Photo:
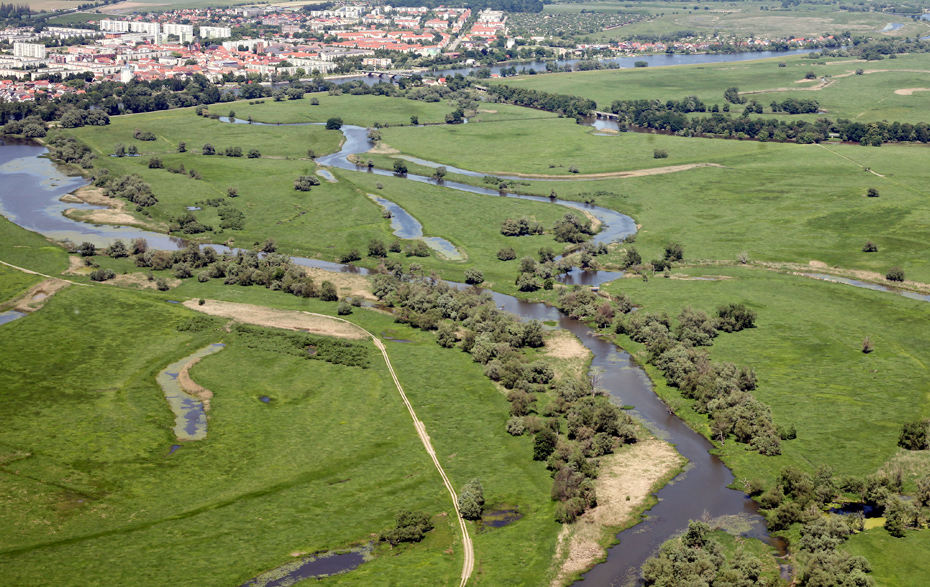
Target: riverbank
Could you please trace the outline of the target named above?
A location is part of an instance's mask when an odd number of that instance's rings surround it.
[[[585,513],[574,523],[563,527],[555,557],[558,571],[550,587],[561,587],[572,583],[597,564],[606,560],[607,550],[618,542],[616,534],[641,522],[642,514],[658,502],[653,495],[680,473],[686,460],[669,444],[651,436],[635,444],[624,446],[616,453],[601,458],[598,477],[595,483],[599,505]]]

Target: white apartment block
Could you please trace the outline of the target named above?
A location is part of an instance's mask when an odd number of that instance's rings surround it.
[[[230,27],[223,27],[199,26],[199,37],[208,39],[213,38],[228,38],[232,36],[231,29]]]
[[[150,22],[132,22],[130,25],[130,32],[137,32],[152,35],[158,35],[160,32],[160,24],[156,22],[148,23]]]
[[[193,29],[193,25],[188,25],[168,23],[162,25],[162,32],[166,35],[171,35],[178,36],[181,42],[188,41],[192,41],[194,32]]]
[[[121,33],[130,32],[130,21],[125,21],[104,19],[100,21],[99,26],[100,31],[115,33]]]
[[[126,33],[130,32],[141,33],[152,35],[158,35],[160,32],[160,25],[156,22],[147,22],[125,21],[104,19],[100,21],[99,27],[100,31],[114,33]]]
[[[64,39],[83,36],[88,37],[93,37],[100,36],[104,33],[88,29],[83,29],[73,28],[48,26],[43,31],[43,36],[50,36]]]
[[[17,42],[13,44],[13,53],[14,57],[27,57],[41,59],[46,59],[46,48],[43,44],[21,43]]]

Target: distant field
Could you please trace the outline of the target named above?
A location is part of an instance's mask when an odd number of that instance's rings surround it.
[[[885,120],[915,123],[930,120],[930,92],[917,92],[910,95],[896,95],[895,90],[913,88],[930,88],[930,54],[914,54],[872,62],[839,58],[806,59],[799,57],[774,58],[747,62],[565,73],[508,78],[492,82],[524,88],[578,95],[596,100],[600,109],[607,110],[614,100],[636,99],[679,100],[689,95],[696,95],[710,107],[714,104],[724,106],[723,93],[728,87],[738,87],[741,92],[763,92],[746,96],[762,103],[765,110],[763,118],[773,117],[769,105],[773,100],[781,102],[789,98],[817,100],[830,119],[847,118],[863,121]],[[832,77],[832,84],[817,91],[804,90],[825,76]],[[813,81],[805,81],[805,75],[812,70],[818,78]],[[857,69],[868,71],[866,75],[854,75]],[[741,111],[742,107],[733,106],[733,112]],[[779,114],[778,118],[787,119],[789,115]],[[787,67],[778,67],[779,62],[785,62]]]
[[[895,22],[906,24],[902,29],[884,34],[888,36],[917,36],[930,29],[926,24],[913,22],[908,18],[873,12],[851,12],[836,10],[833,6],[802,5],[784,9],[780,2],[743,2],[727,4],[674,4],[654,2],[624,2],[620,1],[546,5],[545,12],[578,12],[583,9],[610,12],[621,10],[648,13],[656,18],[589,36],[593,39],[621,39],[631,35],[646,34],[660,35],[678,31],[694,31],[698,34],[711,34],[781,38],[795,36],[811,37],[848,31],[855,33],[879,33],[888,23]]]
[[[427,268],[441,271],[447,278],[462,280],[464,269],[475,266],[485,271],[485,278],[511,289],[513,265],[496,260],[497,250],[512,245],[521,255],[532,254],[541,246],[563,247],[549,235],[509,238],[500,234],[500,224],[507,218],[533,217],[549,227],[567,211],[561,207],[496,197],[471,195],[391,177],[374,177],[367,174],[337,171],[338,183],[323,182],[309,193],[295,191],[292,184],[299,175],[314,175],[318,166],[307,158],[307,148],[314,148],[318,156],[334,151],[343,134],[317,126],[269,126],[230,124],[195,116],[192,108],[112,118],[110,126],[74,129],[73,134],[93,147],[98,154],[97,167],[106,167],[113,175],[137,174],[151,184],[160,202],[152,211],[154,221],[167,222],[206,199],[220,198],[245,213],[245,230],[220,230],[217,208],[201,205],[204,210],[194,212],[200,221],[218,230],[200,237],[219,244],[233,237],[239,246],[251,246],[273,235],[281,252],[333,261],[354,247],[365,257],[369,240],[376,239],[389,243],[395,239],[389,221],[381,216],[381,208],[365,195],[374,192],[407,208],[424,226],[424,235],[444,237],[460,247],[467,260],[450,262],[432,258],[415,258]],[[379,121],[407,125],[412,111],[444,118],[449,105],[432,105],[421,101],[365,96],[320,96],[320,107],[309,106],[309,99],[249,106],[244,102],[213,106],[221,115],[233,110],[238,118],[251,111],[268,119],[300,120],[309,112],[323,120],[337,114],[360,124],[375,111]],[[552,114],[505,105],[493,105],[495,112],[479,113],[479,118],[507,117],[525,121],[528,116],[557,120]],[[202,156],[201,149],[209,141],[221,154],[228,146],[240,146],[246,154],[253,147],[261,149],[262,159]],[[198,171],[204,179],[198,181],[160,169],[147,168],[151,156],[160,156],[165,167],[181,165]],[[117,142],[137,146],[143,156],[118,158],[108,156]],[[149,143],[132,138],[135,129],[154,132],[158,139]],[[460,125],[455,128],[502,127],[526,122],[503,122]],[[175,153],[180,140],[186,140],[189,153]],[[228,186],[239,189],[236,199],[226,197]],[[376,260],[364,259],[361,264],[376,266]],[[469,211],[481,200],[480,213]],[[396,253],[390,256],[409,261],[403,254]],[[432,127],[411,130],[425,133]]]
[[[411,125],[411,116],[417,116],[419,124],[440,124],[445,122],[445,115],[455,110],[455,106],[446,101],[433,103],[417,100],[367,95],[349,95],[331,96],[326,93],[305,94],[304,100],[287,100],[276,102],[268,98],[252,105],[245,101],[238,101],[227,109],[225,104],[214,104],[211,111],[225,115],[229,109],[235,110],[237,119],[247,119],[250,115],[255,121],[269,123],[291,123],[310,122],[325,123],[330,117],[340,117],[345,123],[368,127],[377,123],[385,125]],[[477,118],[484,122],[546,118],[555,118],[556,114],[503,104],[482,105]],[[318,105],[310,104],[313,99],[319,101]]]
[[[80,23],[93,22],[106,18],[107,15],[82,12],[78,13],[72,13],[50,18],[45,21],[47,25],[54,26],[69,26]]]

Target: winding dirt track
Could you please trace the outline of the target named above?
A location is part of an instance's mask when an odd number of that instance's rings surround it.
[[[375,335],[356,324],[340,318],[308,312],[301,312],[310,315],[344,322],[359,329],[372,339],[375,345],[381,352],[399,393],[413,420],[415,427],[423,445],[430,456],[444,483],[452,499],[453,505],[463,535],[464,562],[461,576],[460,587],[464,587],[473,572],[474,564],[474,553],[473,544],[469,535],[466,524],[458,509],[457,502],[457,496],[453,487],[438,459],[422,421],[419,420],[398,379],[391,363],[386,349],[383,344]]]

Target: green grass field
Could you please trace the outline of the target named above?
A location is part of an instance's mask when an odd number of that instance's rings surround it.
[[[572,177],[566,172],[569,165],[577,164],[581,174],[702,163],[722,165],[660,175],[574,182],[533,182],[519,191],[547,196],[554,189],[560,197],[579,200],[586,193],[605,192],[596,203],[632,216],[642,227],[636,241],[645,258],[655,258],[668,241],[684,243],[689,258],[734,260],[741,250],[758,260],[804,263],[815,260],[835,266],[885,274],[891,266],[903,266],[909,279],[930,281],[930,267],[924,262],[924,227],[928,219],[927,199],[921,155],[928,149],[922,145],[887,145],[879,149],[835,144],[821,146],[687,138],[627,132],[616,136],[594,136],[590,128],[562,119],[527,126],[515,125],[510,134],[501,133],[503,125],[476,126],[472,128],[387,129],[384,140],[403,151],[450,165],[483,171],[536,173]],[[869,239],[879,244],[878,254],[863,254],[860,248]],[[883,196],[877,199],[863,197],[869,187],[876,187]],[[653,149],[667,149],[669,158],[653,159]],[[530,157],[521,145],[540,145]],[[863,172],[868,166],[882,177]],[[552,162],[566,167],[548,168]],[[483,150],[478,145],[494,145]]]
[[[883,528],[879,528],[852,536],[843,548],[854,554],[864,556],[871,562],[877,587],[919,587],[925,584],[925,579],[930,571],[930,565],[926,554],[930,548],[930,532],[908,532],[904,538],[894,538]]]
[[[890,22],[905,23],[905,27],[892,33],[882,33],[887,36],[911,36],[926,35],[927,25],[880,12],[849,12],[837,10],[831,6],[803,4],[786,8],[779,2],[742,2],[723,5],[707,4],[673,4],[657,2],[610,2],[598,1],[570,4],[552,4],[546,6],[545,12],[578,12],[582,9],[601,12],[634,11],[652,15],[652,19],[587,36],[591,39],[622,39],[632,35],[651,34],[661,35],[676,31],[692,31],[700,35],[740,36],[744,38],[749,36],[778,38],[791,37],[811,37],[848,31],[861,34],[878,33]]]
[[[926,112],[930,102],[930,92],[918,92],[908,96],[895,94],[895,90],[930,86],[930,54],[914,54],[870,62],[839,58],[806,59],[799,56],[790,56],[744,62],[564,73],[508,78],[490,82],[532,89],[583,96],[597,101],[599,109],[607,111],[613,101],[639,99],[678,100],[694,94],[707,104],[708,108],[714,104],[724,105],[723,94],[727,88],[735,86],[742,92],[766,92],[747,96],[760,102],[767,111],[761,117],[768,119],[773,117],[769,105],[774,99],[780,102],[790,98],[816,100],[827,113],[808,117],[826,116],[833,120],[840,118],[856,119],[863,122],[882,120],[916,123],[930,121]],[[808,71],[834,78],[832,84],[822,90],[812,91],[800,89],[817,83],[804,81]],[[864,75],[853,75],[860,68],[871,72]],[[790,119],[789,115],[773,115],[781,119]],[[734,113],[743,109],[734,105]],[[785,62],[786,67],[778,67],[779,62]]]
[[[255,121],[273,124],[280,123],[302,123],[306,122],[325,123],[330,117],[341,117],[345,123],[368,127],[377,124],[394,126],[411,124],[411,116],[417,116],[419,124],[444,124],[446,114],[455,110],[455,106],[446,101],[432,103],[423,101],[368,95],[346,95],[332,96],[327,93],[308,94],[301,100],[286,100],[278,102],[266,98],[254,104],[243,101],[213,105],[211,111],[226,116],[229,110],[234,110],[237,118],[247,120],[250,115]],[[524,120],[543,118],[555,118],[555,114],[502,104],[481,108],[476,118],[482,121]],[[313,99],[319,101],[318,105],[310,104]]]
[[[687,306],[714,314],[719,305],[742,302],[757,313],[756,328],[732,334],[721,333],[708,350],[712,359],[754,368],[759,383],[754,395],[771,407],[776,425],[796,425],[798,438],[784,443],[781,457],[763,457],[732,441],[719,451],[739,479],[760,478],[772,482],[784,465],[809,469],[824,465],[834,466],[838,474],[868,475],[889,461],[898,461],[897,441],[902,422],[930,413],[930,388],[927,383],[929,358],[926,335],[926,303],[892,295],[759,269],[723,268],[685,269],[686,276],[722,276],[718,281],[689,281],[678,279],[621,279],[606,288],[612,293],[625,292],[647,312],[667,312],[674,317]],[[861,353],[861,342],[867,335],[875,342],[875,353]],[[687,417],[699,429],[706,429],[706,416],[694,414]],[[642,347],[623,337],[621,345],[635,352]],[[659,386],[661,395],[678,396],[677,390]],[[915,473],[923,470],[913,462]]]
[[[6,326],[0,348],[10,360],[4,376],[0,472],[6,478],[0,515],[7,530],[0,546],[0,568],[15,585],[163,584],[237,585],[258,573],[293,559],[288,552],[315,552],[367,542],[371,534],[390,527],[395,512],[403,508],[424,509],[436,515],[452,508],[378,354],[369,369],[339,366],[246,348],[220,329],[202,333],[177,332],[174,327],[192,313],[163,302],[167,296],[97,288],[71,288],[50,299],[43,310]],[[532,462],[530,440],[505,435],[506,401],[466,354],[441,349],[430,335],[399,328],[410,344],[388,343],[394,366],[456,487],[477,476],[483,480],[489,505],[519,507],[527,516],[516,525],[476,536],[480,585],[539,583],[547,569],[557,530],[548,496],[549,477],[541,464]],[[173,419],[153,378],[159,369],[209,342],[226,341],[227,348],[196,365],[191,377],[215,393],[206,440],[188,443],[168,457]],[[458,541],[440,518],[440,529],[421,545],[403,549],[398,557],[384,551],[356,572],[330,581],[335,584],[451,583],[462,564]],[[251,288],[248,301],[333,312],[334,305]],[[388,316],[361,311],[352,316],[370,330],[398,329]],[[41,353],[15,353],[9,345],[45,350]],[[91,324],[98,337],[92,341],[85,336]],[[273,398],[269,405],[258,400],[263,394]]]

